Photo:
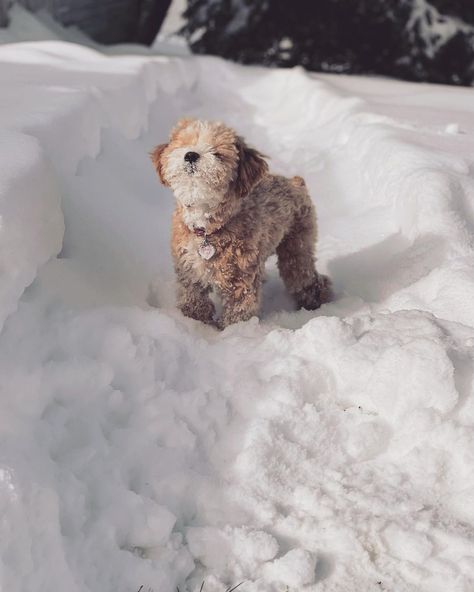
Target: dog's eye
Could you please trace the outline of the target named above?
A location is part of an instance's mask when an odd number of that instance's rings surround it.
[[[214,156],[220,160],[224,159],[223,158],[222,154],[221,154],[218,152],[213,152],[213,156]]]

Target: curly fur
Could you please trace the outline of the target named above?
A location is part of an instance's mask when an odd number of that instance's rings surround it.
[[[270,174],[262,154],[250,147],[231,129],[220,123],[182,119],[172,131],[168,143],[157,146],[151,156],[161,182],[173,190],[176,200],[172,226],[172,252],[178,284],[177,296],[179,309],[187,316],[209,323],[214,323],[215,311],[209,295],[213,289],[222,297],[223,310],[220,327],[251,318],[259,309],[265,260],[276,251],[280,274],[298,306],[313,310],[331,298],[331,286],[328,278],[318,274],[315,267],[316,220],[315,211],[302,177],[289,178]],[[211,259],[205,260],[199,252],[205,238],[215,251]],[[184,157],[190,151],[200,156],[196,162],[188,162]]]

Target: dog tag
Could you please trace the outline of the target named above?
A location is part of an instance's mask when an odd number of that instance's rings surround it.
[[[198,250],[198,251],[200,255],[203,259],[208,260],[212,258],[215,253],[215,247],[206,240],[204,240],[201,244]]]

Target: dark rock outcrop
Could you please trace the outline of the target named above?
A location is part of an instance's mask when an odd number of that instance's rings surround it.
[[[171,0],[18,0],[28,9],[34,11],[43,8],[49,11],[55,19],[65,26],[75,25],[97,42],[106,44],[119,43],[134,43],[151,44],[155,37],[165,16]],[[2,5],[6,16],[6,4],[10,0],[0,0],[0,24],[2,16]]]
[[[97,42],[108,44],[117,43],[136,43],[151,44],[155,37],[163,20],[170,2],[161,0],[55,0],[52,9],[53,16],[65,26],[72,25],[77,26]]]
[[[6,27],[9,23],[8,9],[9,9],[11,3],[10,0],[0,0],[0,27]]]

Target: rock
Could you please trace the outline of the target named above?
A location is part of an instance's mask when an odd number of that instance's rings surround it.
[[[123,43],[136,43],[151,44],[155,38],[168,9],[171,0],[54,0],[19,0],[29,10],[47,9],[63,26],[76,26],[96,41],[104,44]],[[0,0],[0,26],[2,22],[2,15],[5,27],[7,14],[6,5],[11,0]]]
[[[0,0],[0,27],[4,27],[8,25],[9,24],[8,11],[8,10],[10,6],[10,0]]]

